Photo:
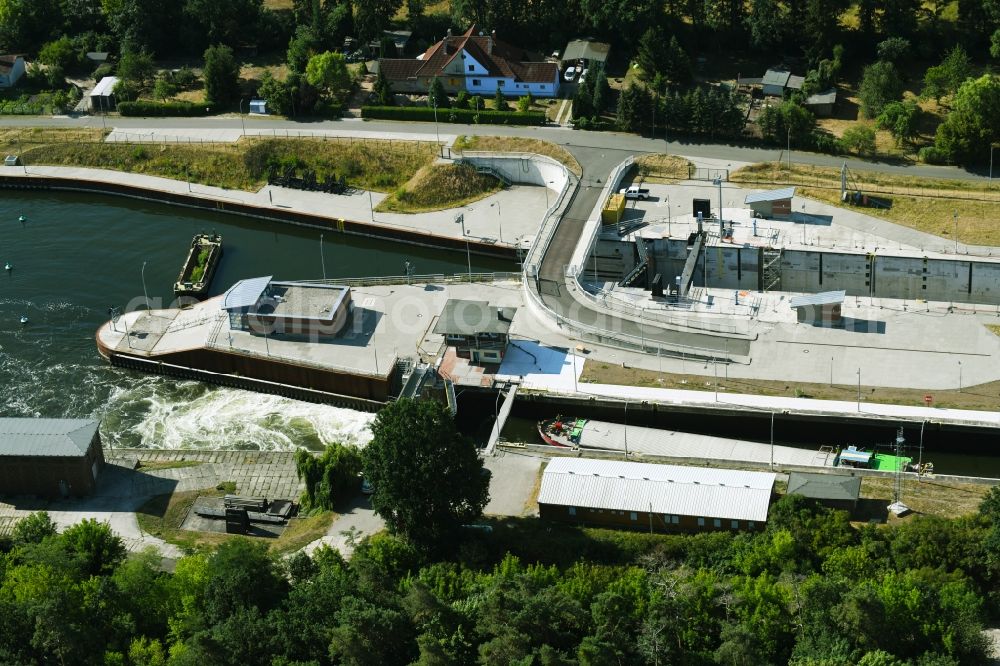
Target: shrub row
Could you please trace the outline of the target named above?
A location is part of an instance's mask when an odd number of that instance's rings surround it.
[[[145,117],[158,116],[203,116],[212,113],[211,108],[203,104],[197,104],[189,102],[169,102],[165,103],[142,100],[138,101],[125,101],[117,103],[117,110],[123,116],[141,116]]]
[[[484,109],[477,111],[468,109],[448,108],[437,108],[437,119],[442,122],[473,124],[539,125],[545,124],[545,113],[536,111],[520,112],[489,110]],[[435,109],[428,107],[363,106],[361,118],[396,120],[423,121],[435,121]]]

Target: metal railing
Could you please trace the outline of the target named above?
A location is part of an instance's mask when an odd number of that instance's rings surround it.
[[[510,281],[515,282],[520,280],[520,273],[512,272],[493,272],[491,273],[462,273],[449,275],[441,274],[413,275],[352,278],[332,278],[316,280],[298,280],[302,283],[357,287],[384,286],[397,286],[403,284],[447,284],[503,282]]]

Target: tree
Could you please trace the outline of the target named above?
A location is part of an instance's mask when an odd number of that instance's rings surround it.
[[[51,66],[59,67],[65,70],[71,69],[80,64],[82,54],[78,50],[76,44],[68,36],[64,35],[57,40],[44,44],[40,50],[38,59],[44,64]]]
[[[755,49],[765,50],[784,42],[787,15],[783,7],[777,0],[755,0],[747,20],[751,43]]]
[[[880,129],[890,131],[899,147],[909,142],[917,135],[917,122],[920,110],[915,101],[893,102],[886,106],[876,120],[876,126]]]
[[[875,119],[888,103],[902,99],[903,84],[900,76],[895,66],[888,62],[880,61],[865,67],[859,91],[859,96],[861,101],[862,111],[867,118]]]
[[[651,120],[651,114],[650,109],[651,99],[646,89],[638,86],[632,85],[621,90],[619,95],[617,111],[617,123],[619,130],[627,132],[639,131],[643,124]]]
[[[882,33],[894,37],[908,37],[914,34],[917,28],[917,14],[921,6],[920,0],[882,0],[881,5],[882,11],[879,24]]]
[[[212,104],[223,107],[231,106],[239,97],[239,67],[230,48],[220,44],[207,49],[204,54],[205,64],[203,70],[207,101]]]
[[[972,65],[968,55],[961,45],[956,45],[946,56],[939,65],[930,67],[925,74],[923,94],[926,97],[933,97],[937,102],[943,97],[954,93],[962,83],[972,75]]]
[[[509,110],[507,102],[505,97],[501,88],[498,84],[494,97],[494,107],[496,110],[503,111]]]
[[[656,24],[646,29],[639,41],[636,60],[645,78],[652,79],[656,74],[664,72],[670,59],[670,54],[668,50],[668,41],[665,30],[660,24]]]
[[[1000,59],[1000,28],[999,28],[993,32],[990,39],[990,47],[989,52],[992,58],[996,59]]]
[[[120,80],[136,86],[140,89],[146,88],[152,80],[156,72],[156,68],[151,54],[146,51],[127,51],[122,54],[116,69],[116,75]]]
[[[61,11],[58,0],[0,0],[0,49],[16,52],[34,52],[39,46],[56,36],[63,22]]]
[[[202,49],[211,44],[222,44],[232,47],[237,47],[241,44],[257,42],[263,15],[263,0],[187,0],[184,4],[184,17],[190,28],[194,48]]]
[[[169,79],[165,77],[161,77],[156,80],[153,89],[153,96],[163,102],[177,94],[177,86]]]
[[[990,74],[985,74],[977,79],[970,79],[961,85],[952,102],[952,109],[939,126],[933,144],[952,160],[963,162],[973,162],[982,163],[988,160],[989,147],[1000,140],[1000,77]]]
[[[17,545],[41,543],[46,538],[57,534],[56,524],[52,520],[48,513],[44,511],[38,511],[17,522],[12,533],[12,540]]]
[[[101,523],[94,519],[86,519],[66,529],[60,537],[67,551],[80,557],[83,570],[90,575],[105,575],[111,573],[125,558],[126,550],[122,539],[114,534],[108,523]]]
[[[874,153],[876,149],[876,134],[874,129],[867,125],[856,124],[849,127],[845,130],[841,139],[842,144],[846,150],[855,152],[861,155],[869,155]]]
[[[520,113],[527,113],[531,108],[532,104],[532,100],[530,96],[520,96],[517,101],[517,111]]]
[[[359,477],[362,470],[361,456],[359,450],[353,446],[334,443],[327,446],[322,456],[317,457],[305,449],[297,449],[295,456],[297,475],[304,485],[303,504],[304,508],[316,507],[329,510],[338,502],[342,502],[357,492],[360,484]]]
[[[675,36],[671,36],[667,49],[666,60],[663,67],[662,73],[666,79],[674,83],[685,83],[690,81],[692,74],[691,63],[689,57],[680,44]]]
[[[292,73],[300,73],[304,72],[311,57],[318,52],[321,46],[321,40],[316,32],[307,26],[300,26],[296,31],[295,35],[290,39],[286,55],[286,59],[289,69]]]
[[[384,29],[388,28],[392,18],[400,8],[403,0],[355,0],[355,23],[358,35],[363,44],[379,37]]]
[[[377,104],[384,106],[390,106],[395,104],[395,96],[391,88],[391,85],[382,68],[380,67],[373,87],[373,91],[377,98]]]
[[[891,37],[879,43],[876,48],[878,59],[883,61],[890,62],[897,64],[906,58],[911,53],[911,42],[907,39],[903,37]]]
[[[436,401],[418,402],[404,399],[394,402],[379,412],[372,426],[373,438],[363,452],[365,473],[374,487],[372,506],[385,521],[389,530],[425,547],[441,546],[445,537],[453,533],[457,527],[479,517],[488,500],[489,478],[473,445],[460,435],[446,406]]]
[[[261,78],[261,82],[257,91],[258,96],[267,101],[268,112],[282,115],[293,115],[292,92],[287,84],[274,78],[269,71],[265,70]]]
[[[431,79],[428,87],[427,106],[430,107],[445,108],[449,107],[449,100],[442,83],[437,77]]]
[[[329,100],[336,104],[345,99],[350,90],[351,76],[347,69],[345,56],[341,53],[336,53],[327,51],[313,56],[309,59],[306,69],[305,76],[307,81]]]

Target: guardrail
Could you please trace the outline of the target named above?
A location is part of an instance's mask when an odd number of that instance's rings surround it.
[[[438,274],[391,276],[352,278],[332,278],[316,280],[298,280],[302,283],[357,287],[396,285],[405,284],[439,284],[484,283],[520,280],[520,273],[510,272],[494,272],[490,273],[463,273],[450,275]]]

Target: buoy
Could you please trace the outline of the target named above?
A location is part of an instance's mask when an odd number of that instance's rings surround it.
[[[20,322],[23,326],[23,324],[27,324],[29,320],[27,316],[23,314],[20,318]]]
[[[7,272],[8,270],[8,272],[12,270],[12,265],[10,262],[6,262],[4,267]]]
[[[24,223],[28,220],[27,219],[24,215],[20,215],[18,219],[19,222],[23,224]]]

